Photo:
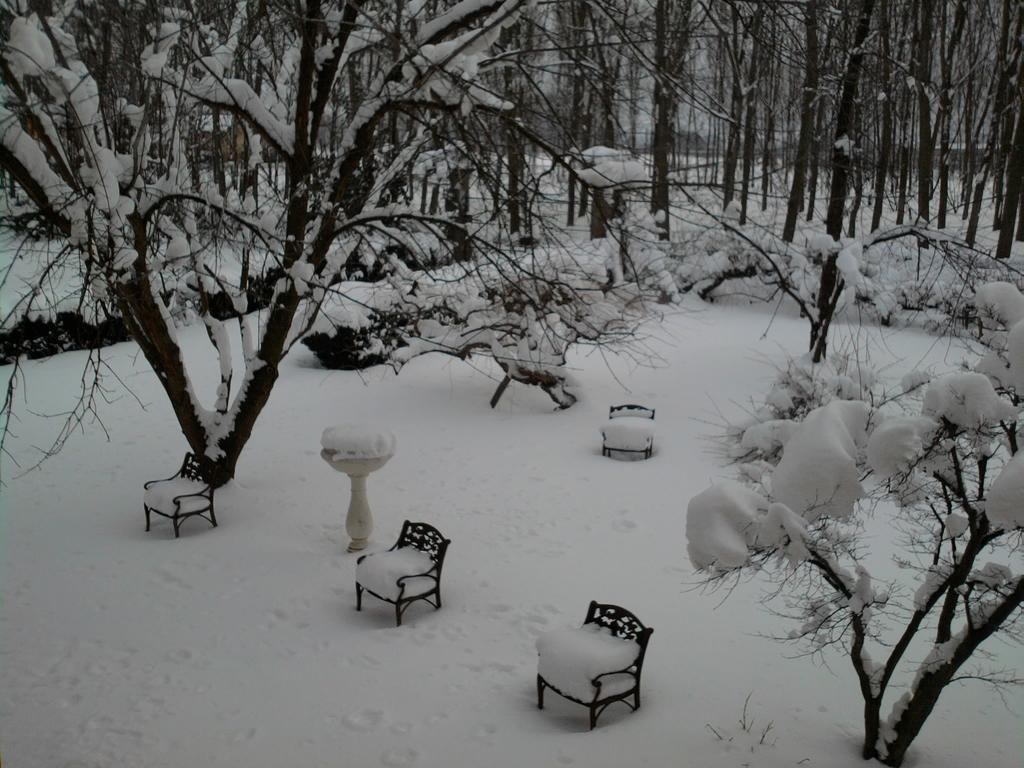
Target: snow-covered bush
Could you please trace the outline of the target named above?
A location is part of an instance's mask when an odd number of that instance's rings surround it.
[[[413,318],[401,312],[385,312],[369,311],[365,319],[359,322],[343,324],[335,322],[333,331],[319,331],[308,334],[302,339],[302,343],[313,352],[322,366],[329,369],[344,370],[358,370],[388,362],[394,350],[403,345],[413,329]]]
[[[358,348],[357,361],[388,361],[398,368],[422,354],[440,353],[463,359],[475,356],[492,358],[506,377],[492,404],[511,381],[540,387],[563,409],[576,401],[565,359],[573,344],[627,342],[667,278],[659,260],[638,246],[629,252],[634,261],[625,280],[615,281],[609,275],[607,242],[594,241],[571,251],[561,247],[537,248],[529,251],[530,269],[528,274],[508,270],[501,264],[484,261],[459,264],[432,270],[412,271],[399,261],[392,262],[386,283],[363,287],[358,304],[341,296],[329,301],[315,331],[336,333],[328,348],[338,347],[351,337]],[[315,336],[306,346],[325,346],[322,336]],[[330,326],[350,330],[328,331]]]
[[[836,645],[850,658],[864,702],[864,756],[899,767],[946,686],[966,674],[1000,684],[1015,675],[964,666],[979,659],[981,644],[998,632],[1019,643],[1024,637],[1024,421],[1021,417],[1019,384],[1024,383],[1024,294],[1005,284],[980,287],[977,299],[979,314],[992,320],[989,339],[994,351],[972,371],[956,371],[931,380],[919,375],[904,376],[902,409],[892,403],[876,409],[862,400],[834,399],[782,427],[762,421],[764,432],[773,431],[782,446],[777,466],[765,460],[758,490],[724,481],[690,500],[687,530],[691,562],[713,583],[752,567],[778,580],[796,624],[789,637],[816,652]],[[884,567],[872,561],[863,523],[871,515],[888,515],[902,549],[896,561],[901,577],[877,576]],[[895,508],[875,503],[886,496]]]
[[[799,423],[812,411],[834,400],[874,400],[882,395],[876,373],[858,350],[837,350],[828,360],[814,364],[807,355],[787,361],[785,368],[780,369],[775,381],[761,404],[754,408],[747,418],[728,427],[726,437],[731,443],[729,454],[740,463],[741,474],[756,482],[768,467],[778,463],[784,445]]]
[[[751,300],[770,301],[784,294],[809,321],[813,335],[825,322],[818,299],[823,267],[834,256],[840,291],[836,294],[834,312],[838,315],[845,313],[885,325],[918,326],[934,330],[960,331],[974,316],[971,298],[976,287],[994,281],[1005,281],[1020,273],[1021,264],[997,260],[944,233],[907,225],[879,231],[864,236],[834,240],[821,231],[804,230],[794,243],[783,242],[772,230],[755,224],[739,225],[733,212],[713,213],[707,205],[692,201],[697,209],[697,220],[689,225],[689,234],[683,234],[687,247],[673,270],[682,291],[695,290],[702,299],[713,300],[727,285],[729,293]]]
[[[52,319],[37,318],[24,316],[9,329],[0,331],[0,365],[13,364],[22,354],[29,359],[45,358],[66,351],[93,349],[128,340],[128,334],[121,319],[115,316],[98,319],[93,323],[86,320],[79,314],[71,312],[60,312]]]

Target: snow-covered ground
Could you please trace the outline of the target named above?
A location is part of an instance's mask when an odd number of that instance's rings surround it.
[[[793,656],[793,649],[756,636],[785,628],[760,606],[761,585],[745,583],[729,596],[697,592],[684,537],[686,502],[715,479],[734,476],[710,438],[769,387],[775,365],[806,345],[806,323],[763,311],[687,304],[663,325],[649,328],[660,362],[649,368],[583,351],[574,358],[583,398],[574,408],[554,413],[546,395],[513,385],[493,412],[486,403],[496,383],[467,365],[440,357],[415,359],[397,378],[383,368],[357,373],[321,371],[303,347],[290,356],[231,485],[217,493],[218,529],[190,520],[176,542],[165,522],[144,533],[141,483],[175,470],[186,448],[155,378],[132,343],[109,348],[103,355],[145,407],[116,385],[100,411],[110,439],[96,426],[73,438],[61,453],[20,478],[9,460],[4,465],[0,631],[0,753],[11,768],[419,766],[738,768],[745,765],[859,767],[860,699],[843,658],[826,655],[829,666]],[[367,597],[362,614],[355,611],[355,555],[344,554],[348,483],[318,456],[324,426],[365,421],[397,435],[396,456],[368,481],[377,526],[370,549],[390,546],[405,518],[431,521],[453,540],[444,572],[442,611],[413,606],[398,629],[388,606]],[[588,733],[585,710],[548,693],[545,711],[535,709],[536,637],[547,630],[579,624],[590,599],[623,604],[654,628],[644,671],[643,707],[636,715],[614,705]],[[1022,765],[1024,696],[974,683],[948,689],[907,760],[918,768],[1015,768]],[[84,352],[24,365],[27,399],[9,446],[24,470],[52,439],[58,423],[28,413],[59,413],[71,405]],[[958,350],[922,333],[839,328],[836,343],[854,337],[894,379],[923,360],[939,369],[958,363]],[[610,404],[638,402],[657,408],[655,456],[644,463],[602,459],[598,430]],[[995,641],[996,666],[1023,666],[1020,648]],[[893,545],[880,527],[870,539],[880,558]],[[182,331],[186,346],[198,341],[201,328]],[[738,724],[749,693],[748,733]]]

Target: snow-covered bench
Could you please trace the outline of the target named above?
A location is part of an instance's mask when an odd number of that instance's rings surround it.
[[[212,527],[217,527],[214,506],[214,491],[196,457],[191,453],[186,453],[181,467],[176,474],[166,479],[149,481],[144,484],[144,507],[146,519],[146,532],[150,531],[152,513],[171,519],[176,539],[180,536],[180,525],[185,519],[195,516],[201,517],[211,523]]]
[[[601,432],[603,440],[602,455],[611,457],[613,453],[641,454],[645,460],[652,456],[655,432],[654,423],[655,413],[654,409],[634,404],[626,404],[618,406],[612,406],[609,410],[609,421],[602,427]]]
[[[450,542],[432,525],[422,522],[411,522],[406,520],[396,543],[387,551],[363,555],[357,560],[356,579],[357,610],[361,610],[363,591],[395,606],[396,626],[401,626],[403,612],[412,602],[424,600],[439,610],[441,606],[440,581],[445,555]]]
[[[584,622],[581,628],[557,630],[543,634],[537,639],[538,661],[537,688],[539,709],[543,709],[545,688],[550,688],[563,697],[589,708],[591,730],[595,727],[599,716],[608,705],[621,700],[635,711],[640,707],[640,678],[648,642],[653,629],[644,625],[633,613],[619,606],[591,601]]]

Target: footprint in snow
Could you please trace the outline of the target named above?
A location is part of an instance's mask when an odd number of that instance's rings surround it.
[[[473,737],[477,740],[487,742],[498,732],[498,726],[491,723],[484,723],[475,727],[473,731]]]
[[[341,720],[344,725],[352,730],[360,732],[368,732],[376,729],[382,723],[385,714],[379,710],[365,709],[347,715]]]
[[[419,754],[414,750],[409,748],[395,748],[385,751],[381,757],[382,764],[391,768],[403,768],[414,765]]]

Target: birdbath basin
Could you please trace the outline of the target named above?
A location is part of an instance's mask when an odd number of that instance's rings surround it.
[[[348,552],[363,550],[373,529],[373,520],[367,497],[366,479],[369,474],[383,467],[392,456],[395,448],[395,437],[391,432],[377,430],[361,425],[338,425],[324,430],[321,439],[321,456],[332,468],[349,476],[351,483],[350,500],[346,520],[346,530],[350,538]]]

